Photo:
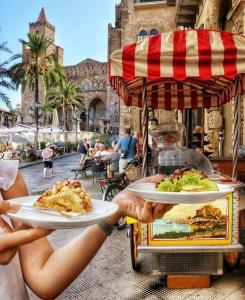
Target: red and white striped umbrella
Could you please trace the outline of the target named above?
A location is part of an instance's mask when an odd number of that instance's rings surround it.
[[[155,109],[160,108],[164,108],[168,110],[177,109],[205,107],[207,108],[218,107],[227,102],[234,96],[235,91],[234,78],[240,75],[240,80],[239,93],[243,93],[245,88],[245,37],[228,32],[224,32],[205,30],[182,30],[169,33],[164,33],[144,39],[143,41],[126,46],[121,49],[114,52],[110,57],[109,76],[110,82],[127,106],[137,106],[142,107],[142,100],[143,80],[146,79],[147,85],[146,97],[148,105],[151,105]]]

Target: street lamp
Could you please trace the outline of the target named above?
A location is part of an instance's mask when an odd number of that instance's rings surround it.
[[[43,113],[43,109],[40,103],[35,103],[35,106],[33,110],[33,107],[30,107],[28,111],[30,116],[35,120],[36,126],[36,143],[35,143],[38,148],[39,142],[38,138],[39,124],[39,119],[42,117]]]
[[[77,144],[77,124],[80,119],[80,113],[77,107],[75,107],[72,114],[72,117],[75,122],[75,138]]]

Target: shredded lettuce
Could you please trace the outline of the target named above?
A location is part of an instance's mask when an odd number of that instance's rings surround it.
[[[207,178],[203,178],[205,177],[199,172],[193,171],[186,171],[181,178],[174,177],[170,180],[167,179],[160,183],[157,188],[157,191],[168,192],[180,192],[185,186],[202,187],[203,187],[205,191],[213,191],[218,190],[218,186],[213,182]]]

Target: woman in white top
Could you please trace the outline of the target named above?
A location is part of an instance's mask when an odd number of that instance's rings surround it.
[[[0,226],[3,232],[0,236],[0,264],[9,264],[4,266],[0,266],[0,298],[6,300],[27,300],[28,296],[25,287],[24,282],[28,285],[33,292],[42,299],[54,299],[76,278],[92,259],[107,237],[107,232],[101,226],[95,225],[89,227],[79,236],[63,247],[54,251],[48,240],[44,236],[48,234],[48,230],[40,229],[28,229],[20,230],[22,225],[18,226],[14,223],[14,231],[1,217]],[[123,216],[127,215],[137,219],[142,222],[151,222],[156,218],[160,218],[171,206],[160,204],[153,204],[142,199],[126,191],[117,195],[114,200],[118,204],[119,208],[117,212],[112,216],[106,219],[107,225],[113,225]],[[0,184],[2,196],[4,200],[28,195],[27,189],[22,177],[18,172],[18,166],[16,161],[6,161],[0,160]],[[0,200],[0,214],[4,213],[11,208]],[[149,178],[152,182],[161,181],[162,177]],[[16,253],[18,246],[18,253]]]

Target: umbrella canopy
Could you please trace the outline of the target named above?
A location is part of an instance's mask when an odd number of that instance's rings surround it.
[[[63,129],[62,131],[61,129],[52,127],[52,128],[50,127],[46,127],[48,128],[41,128],[39,129],[39,133],[44,133],[42,134],[50,133],[48,134],[57,133],[63,133]]]
[[[31,127],[25,126],[26,127],[22,126],[14,126],[16,127],[9,128],[5,127],[7,128],[2,128],[0,129],[0,133],[10,134],[19,133],[35,132],[36,130],[36,129]]]
[[[147,104],[152,106],[153,109],[162,108],[169,110],[174,109],[194,108],[203,107],[207,108],[218,107],[227,102],[234,96],[235,92],[234,78],[240,74],[239,94],[243,93],[245,86],[245,37],[228,32],[222,32],[206,30],[182,30],[169,33],[164,33],[144,39],[144,40],[124,47],[111,54],[110,61],[109,78],[112,85],[127,106],[137,106],[142,107],[143,80],[145,79],[147,84],[146,95]]]

